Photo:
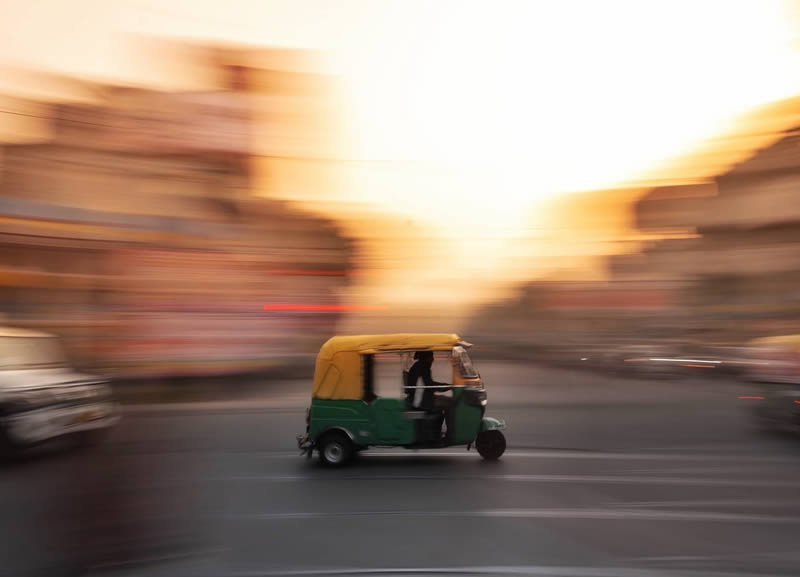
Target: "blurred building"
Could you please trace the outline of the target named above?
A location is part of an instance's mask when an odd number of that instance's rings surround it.
[[[173,93],[126,87],[96,86],[100,99],[96,104],[56,104],[39,107],[51,124],[51,137],[41,142],[3,146],[0,179],[0,217],[3,221],[0,258],[0,305],[12,324],[37,326],[63,335],[72,354],[82,366],[130,375],[229,372],[262,368],[313,348],[334,329],[336,313],[266,313],[264,304],[336,305],[340,289],[347,283],[352,246],[330,222],[293,210],[282,202],[254,196],[252,125],[253,95],[249,79],[254,69],[218,62],[225,85],[214,91]]]
[[[607,257],[607,280],[588,283],[534,281],[521,288],[516,299],[487,307],[476,315],[466,332],[475,339],[481,338],[512,346],[552,349],[555,342],[573,348],[597,342],[609,347],[640,341],[652,343],[740,344],[752,338],[769,334],[796,333],[800,322],[800,202],[800,128],[785,132],[782,137],[714,178],[697,183],[651,189],[632,205],[635,225],[640,234],[656,239],[642,242],[638,251]]]
[[[528,357],[532,354],[543,360],[556,360],[569,357],[575,360],[576,351],[586,354],[598,347],[614,348],[640,341],[671,341],[677,339],[685,323],[685,313],[675,300],[675,283],[643,280],[639,281],[532,281],[520,287],[516,298],[483,307],[470,321],[464,331],[466,337],[482,343],[482,349],[491,349],[493,354]]]
[[[667,228],[692,230],[697,234],[694,238],[661,240],[653,243],[639,254],[611,258],[610,267],[614,278],[667,278],[681,283],[676,297],[690,312],[691,330],[714,340],[741,342],[751,337],[786,331],[795,332],[800,316],[800,293],[796,288],[800,279],[800,130],[786,131],[781,139],[707,183],[655,189],[638,202],[635,208],[639,230],[655,232]]]

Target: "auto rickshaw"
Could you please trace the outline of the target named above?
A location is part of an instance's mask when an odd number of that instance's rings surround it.
[[[503,420],[485,416],[487,397],[485,386],[466,352],[472,346],[454,334],[387,334],[383,335],[339,336],[331,338],[321,347],[316,361],[311,404],[306,413],[306,434],[297,436],[298,448],[309,458],[317,451],[322,463],[329,466],[341,466],[348,462],[355,453],[372,446],[401,447],[408,449],[439,448],[461,445],[470,449],[473,445],[484,459],[496,460],[505,452],[506,443],[502,430],[506,427]],[[425,351],[444,357],[450,365],[451,381],[447,387],[453,393],[444,410],[421,410],[409,400],[408,389],[427,388],[422,382],[410,383],[406,379],[414,356]],[[385,387],[387,371],[376,370],[378,362],[384,370],[389,360],[388,390],[376,386],[376,379],[381,372]],[[448,425],[446,432],[441,429],[443,421]],[[399,365],[390,363],[399,359]]]

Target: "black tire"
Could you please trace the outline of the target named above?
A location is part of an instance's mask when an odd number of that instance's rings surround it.
[[[330,467],[341,467],[348,463],[352,459],[354,452],[354,448],[352,443],[346,434],[340,431],[333,431],[323,435],[317,444],[320,460],[323,465]]]
[[[506,441],[502,432],[498,430],[489,430],[478,434],[475,444],[476,448],[479,453],[485,460],[494,461],[500,458],[503,454],[506,448]]]

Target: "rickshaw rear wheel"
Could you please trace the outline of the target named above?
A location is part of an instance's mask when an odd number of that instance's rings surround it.
[[[353,445],[347,435],[340,431],[332,431],[324,435],[317,443],[319,452],[320,460],[325,466],[334,467],[342,466],[351,460],[353,456]]]
[[[490,430],[479,433],[475,442],[475,446],[480,455],[486,460],[496,460],[500,458],[506,449],[506,441],[502,432],[498,430]]]

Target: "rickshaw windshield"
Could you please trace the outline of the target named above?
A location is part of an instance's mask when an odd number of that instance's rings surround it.
[[[452,353],[461,377],[466,378],[476,378],[480,376],[475,369],[469,356],[464,348],[460,346],[455,346]]]

